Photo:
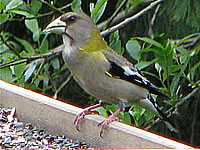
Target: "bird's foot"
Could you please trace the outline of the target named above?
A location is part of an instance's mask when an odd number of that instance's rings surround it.
[[[119,118],[118,120],[117,116],[121,110],[122,109],[119,109],[110,116],[98,124],[98,126],[101,126],[100,133],[100,137],[104,137],[102,136],[103,134],[104,128],[109,124],[114,121],[119,121]]]
[[[74,124],[77,130],[80,131],[79,128],[79,124],[82,118],[83,119],[86,115],[91,114],[99,114],[98,111],[94,110],[91,109],[94,109],[102,105],[101,103],[94,105],[87,108],[82,111],[81,113],[77,115],[74,121]]]
[[[106,119],[99,123],[98,126],[101,126],[100,132],[100,136],[103,137],[103,132],[105,127],[109,124],[114,121],[118,121],[120,120],[116,117],[110,117]]]

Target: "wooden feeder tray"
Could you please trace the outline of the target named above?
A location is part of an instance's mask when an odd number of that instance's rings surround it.
[[[81,120],[80,126],[79,128],[81,132],[77,131],[73,123],[74,119],[78,113],[82,112],[82,109],[62,102],[51,98],[47,96],[43,95],[16,85],[5,82],[0,79],[0,107],[11,108],[15,107],[17,111],[17,117],[25,122],[30,123],[40,128],[42,128],[48,131],[48,133],[56,135],[65,135],[70,138],[75,139],[86,142],[90,147],[99,148],[160,148],[180,148],[178,149],[193,148],[189,146],[184,144],[141,129],[128,125],[118,122],[113,122],[107,126],[104,131],[103,138],[99,136],[100,128],[96,125],[104,119],[104,117],[97,115],[89,115],[85,117],[85,119]]]

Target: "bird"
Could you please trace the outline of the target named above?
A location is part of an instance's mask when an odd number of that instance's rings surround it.
[[[132,63],[131,63],[125,58],[109,47],[107,43],[101,35],[99,30],[93,21],[89,16],[84,13],[76,12],[69,12],[60,16],[54,20],[45,28],[44,32],[49,33],[53,33],[61,35],[63,40],[64,45],[64,49],[62,53],[62,57],[68,68],[72,74],[76,82],[90,95],[95,97],[101,101],[97,104],[86,108],[77,115],[74,121],[75,126],[79,131],[79,126],[80,122],[86,115],[99,113],[94,109],[103,105],[103,102],[118,104],[118,108],[115,112],[98,124],[100,127],[100,136],[102,136],[105,127],[112,122],[118,120],[117,117],[118,113],[124,110],[125,107],[134,104],[138,105],[152,112],[166,122],[171,125],[171,122],[160,109],[152,97],[150,93],[155,94],[169,99],[169,96],[160,90],[155,86],[147,79],[144,76],[140,71],[136,69]]]

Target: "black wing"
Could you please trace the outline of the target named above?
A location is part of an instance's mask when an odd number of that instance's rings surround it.
[[[111,67],[109,71],[107,72],[114,77],[120,78],[121,79],[132,83],[142,87],[148,89],[150,93],[158,95],[160,95],[169,99],[169,97],[164,93],[157,88],[152,84],[143,76],[142,75],[140,72],[135,69],[131,69],[131,67],[127,66],[120,66],[118,65],[114,62],[110,60],[109,61],[111,65]]]

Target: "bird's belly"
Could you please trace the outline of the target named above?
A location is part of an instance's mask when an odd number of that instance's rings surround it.
[[[120,100],[126,103],[135,103],[139,100],[144,99],[148,94],[148,90],[123,80],[110,77],[105,74],[96,74],[88,73],[87,75],[81,78],[80,76],[76,78],[76,74],[75,77],[75,79],[84,90],[85,88],[85,91],[97,98],[107,102],[110,103],[118,103]]]

